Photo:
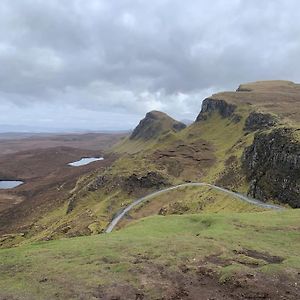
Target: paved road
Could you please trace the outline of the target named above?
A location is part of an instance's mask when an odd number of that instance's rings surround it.
[[[236,198],[254,205],[268,209],[279,210],[283,210],[284,208],[280,206],[265,203],[259,200],[255,199],[252,198],[239,193],[228,190],[227,189],[210,184],[206,183],[184,183],[186,184],[182,184],[164,189],[159,191],[154,192],[148,195],[143,197],[136,200],[128,206],[122,211],[113,219],[109,225],[106,230],[106,233],[110,233],[118,223],[126,214],[128,212],[133,208],[142,202],[166,192],[177,189],[182,187],[193,186],[208,186],[212,188],[213,189],[218,190],[227,194],[231,195]]]

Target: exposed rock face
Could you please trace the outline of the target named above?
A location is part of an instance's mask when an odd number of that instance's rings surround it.
[[[88,187],[88,191],[95,191],[102,188],[106,188],[108,190],[119,188],[121,188],[127,191],[132,191],[136,189],[161,188],[160,187],[168,185],[167,180],[161,174],[154,172],[148,172],[147,174],[140,176],[134,173],[128,177],[116,176],[111,177],[106,175],[102,175],[97,177]]]
[[[217,111],[223,118],[232,117],[236,108],[236,106],[232,104],[230,104],[223,100],[214,99],[210,98],[207,98],[203,101],[201,111],[196,120],[196,122],[203,120],[205,120],[213,113],[211,112]]]
[[[236,92],[251,92],[252,90],[252,89],[244,85],[240,85],[236,90]]]
[[[146,175],[142,176],[138,176],[137,174],[133,174],[124,180],[123,186],[124,190],[130,191],[131,192],[137,189],[149,189],[153,188],[158,189],[162,187],[167,186],[168,184],[167,180],[161,175],[159,173],[153,172],[148,172]]]
[[[247,118],[245,122],[245,125],[244,130],[249,131],[255,131],[257,130],[269,128],[275,125],[276,125],[276,118],[270,114],[266,114],[258,112],[251,112]]]
[[[138,175],[134,173],[128,176],[120,176],[100,175],[96,177],[93,181],[88,184],[83,192],[79,195],[74,195],[70,197],[66,213],[72,212],[76,206],[78,200],[89,192],[93,192],[102,189],[102,191],[108,193],[112,193],[118,190],[123,190],[129,194],[133,193],[136,197],[144,195],[150,191],[156,190],[170,185],[167,179],[159,173],[151,171],[143,175]]]
[[[300,208],[300,142],[293,138],[293,129],[282,128],[274,130],[270,133],[257,133],[251,146],[245,149],[242,160],[243,166],[247,176],[251,183],[249,194],[254,197],[263,200],[272,199],[277,200],[283,203],[287,203],[295,208]]]
[[[156,138],[162,134],[170,132],[177,132],[185,128],[186,126],[185,124],[175,120],[170,117],[166,114],[158,111],[152,111],[147,113],[144,119],[140,121],[139,125],[136,127],[130,137],[131,140],[135,140],[140,139],[147,140],[151,139]]]

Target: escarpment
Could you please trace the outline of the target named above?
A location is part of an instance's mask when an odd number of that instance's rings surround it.
[[[245,149],[242,160],[244,170],[250,183],[249,194],[254,197],[263,200],[267,200],[271,199],[286,203],[295,208],[300,208],[300,142],[295,138],[296,130],[289,128],[282,128],[274,130],[269,133],[257,133],[251,146]]]
[[[233,186],[238,189],[241,182],[237,181],[236,186],[233,185],[234,178],[230,168],[234,169],[239,178],[246,178],[248,182],[248,192],[252,197],[266,201],[273,200],[284,203],[296,208],[300,207],[300,148],[299,121],[300,85],[290,82],[289,81],[265,81],[243,84],[234,92],[224,92],[213,95],[203,101],[201,111],[196,120],[200,126],[205,126],[205,121],[211,122],[215,120],[213,125],[215,132],[219,133],[216,143],[220,152],[223,146],[232,143],[233,146],[226,151],[224,162],[227,162],[229,155],[236,155],[237,159],[236,164],[214,166],[222,170],[217,177],[220,183],[227,187]],[[222,137],[222,131],[228,138],[221,143],[217,143]],[[222,119],[213,119],[209,118],[216,112]],[[232,122],[225,122],[221,120],[226,118]],[[227,132],[231,125],[233,131]]]
[[[224,118],[230,117],[234,115],[233,114],[236,108],[236,105],[231,104],[226,102],[226,101],[220,99],[217,99],[207,98],[203,100],[201,111],[196,120],[196,122],[198,122],[202,120],[206,120],[213,112],[217,112]]]

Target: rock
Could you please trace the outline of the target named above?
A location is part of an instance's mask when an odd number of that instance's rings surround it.
[[[275,129],[269,133],[257,133],[251,146],[247,147],[244,151],[242,158],[242,165],[247,177],[250,182],[249,195],[264,201],[269,199],[278,200],[279,202],[286,203],[295,208],[300,208],[300,142],[294,138],[294,130],[289,128]]]
[[[225,100],[221,100],[209,98],[207,98],[203,101],[201,111],[196,120],[196,122],[203,121],[201,120],[206,120],[212,113],[216,111],[217,112],[224,118],[232,117],[236,108],[236,106],[232,104],[227,103]],[[240,118],[236,119],[239,120],[239,119]]]
[[[166,114],[162,112],[156,111],[152,111],[147,113],[144,119],[142,119],[138,125],[131,134],[130,139],[133,140],[141,139],[146,140],[157,138],[164,134],[170,133],[174,133],[186,128],[185,124],[175,120]]]
[[[190,209],[186,204],[179,201],[176,201],[174,202],[161,207],[158,213],[160,215],[164,216],[173,214],[180,215],[187,213],[189,210]]]
[[[148,172],[146,175],[142,176],[138,176],[137,174],[133,174],[129,176],[129,177],[125,179],[122,185],[124,189],[124,190],[131,191],[129,192],[139,189],[147,189],[154,188],[158,189],[167,185],[168,185],[168,181],[161,175],[159,173],[153,172]]]
[[[162,209],[161,207],[158,213],[158,214],[163,216],[167,215],[167,213],[168,211],[166,207],[162,207]]]
[[[250,113],[245,122],[244,130],[247,131],[253,131],[270,128],[271,127],[275,125],[276,125],[277,121],[275,117],[270,114],[262,113],[253,111],[253,112]]]
[[[243,85],[241,85],[237,88],[236,92],[251,92],[252,90],[252,89]]]

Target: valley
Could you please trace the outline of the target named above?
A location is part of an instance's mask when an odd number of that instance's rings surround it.
[[[102,155],[104,150],[100,148],[98,150],[84,149],[84,147],[94,148],[88,144],[85,137],[72,135],[69,137],[65,136],[64,138],[69,145],[69,140],[83,140],[82,149],[64,146],[64,143],[59,146],[52,147],[51,141],[61,137],[52,137],[50,142],[40,148],[40,144],[36,145],[36,140],[30,146],[31,138],[13,142],[18,144],[17,149],[21,148],[27,149],[29,145],[31,149],[3,155],[0,156],[0,178],[4,180],[22,180],[23,184],[13,189],[0,189],[0,230],[1,234],[12,234],[17,233],[33,226],[33,221],[49,211],[58,207],[64,202],[69,192],[76,183],[79,177],[97,170],[102,169],[111,164],[114,159],[114,155],[107,155],[106,161],[98,161],[79,168],[75,168],[67,165],[86,156],[93,156]],[[7,146],[11,147],[11,141],[2,140],[0,143],[4,149]],[[112,134],[111,139],[115,140],[120,137]],[[107,134],[104,134],[104,141],[108,140]],[[101,133],[97,139],[101,141]],[[91,141],[94,143],[94,136]]]

